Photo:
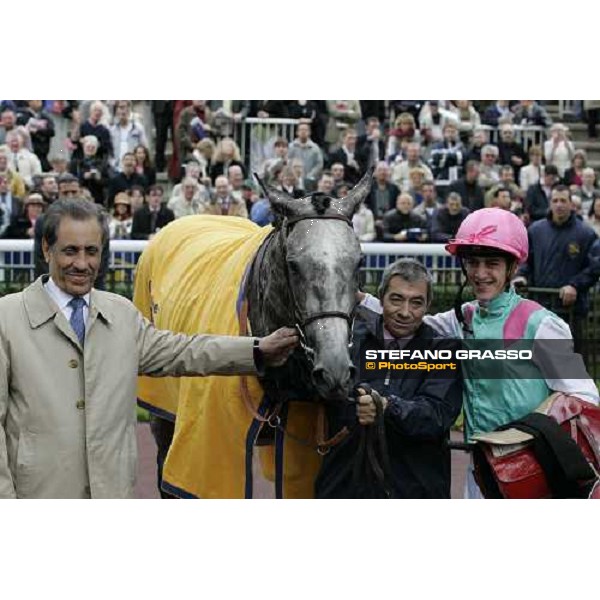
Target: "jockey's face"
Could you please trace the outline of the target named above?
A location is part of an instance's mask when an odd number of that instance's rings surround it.
[[[427,301],[427,282],[423,280],[412,282],[406,281],[399,276],[393,276],[390,280],[382,302],[384,324],[387,330],[396,338],[406,337],[414,334],[421,324],[428,306]]]
[[[503,292],[507,281],[513,275],[512,271],[509,275],[507,261],[502,257],[474,257],[467,257],[463,260],[469,282],[478,301],[486,302],[491,300]],[[516,269],[516,265],[512,270]]]

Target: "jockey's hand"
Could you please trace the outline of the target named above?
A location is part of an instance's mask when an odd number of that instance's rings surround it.
[[[277,330],[265,337],[260,339],[259,344],[259,348],[262,353],[266,366],[280,366],[284,364],[299,342],[299,337],[296,329],[284,327]]]
[[[370,425],[374,423],[376,415],[376,407],[374,398],[377,398],[381,400],[383,410],[385,410],[388,402],[386,398],[381,396],[376,390],[371,390],[370,394],[367,394],[364,389],[359,387],[357,391],[359,395],[357,398],[357,416],[358,420],[361,425]]]
[[[577,292],[576,288],[570,285],[567,285],[560,288],[559,293],[559,298],[562,300],[563,306],[570,306],[576,302],[577,296]]]

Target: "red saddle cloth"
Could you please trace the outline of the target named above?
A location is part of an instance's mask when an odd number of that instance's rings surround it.
[[[543,463],[547,464],[548,455],[562,465],[573,480],[570,493],[557,495],[554,475],[550,477],[540,462],[541,457],[535,436],[515,428],[473,436],[476,446],[474,452],[475,478],[485,498],[537,499],[558,497],[589,498],[600,499],[600,408],[569,395],[554,393],[535,412],[552,418],[567,435],[559,446],[549,448]],[[555,456],[551,454],[568,450],[568,455]]]

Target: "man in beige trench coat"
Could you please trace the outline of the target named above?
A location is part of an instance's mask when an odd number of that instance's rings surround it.
[[[295,330],[283,328],[262,339],[226,336],[202,335],[189,336],[155,329],[126,298],[91,288],[100,264],[102,244],[108,231],[104,216],[94,203],[69,199],[54,202],[45,217],[43,243],[44,255],[49,264],[49,274],[41,277],[23,291],[0,299],[0,498],[129,498],[133,496],[137,463],[135,400],[138,374],[165,376],[256,373],[260,363],[276,365],[284,362],[298,342]]]

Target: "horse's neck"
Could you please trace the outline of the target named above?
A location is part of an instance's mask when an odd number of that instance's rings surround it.
[[[274,234],[260,260],[255,263],[249,291],[250,309],[249,316],[254,335],[263,336],[275,330],[280,327],[293,325],[293,312],[290,308],[292,303],[286,280],[281,235],[280,231],[276,231]]]

